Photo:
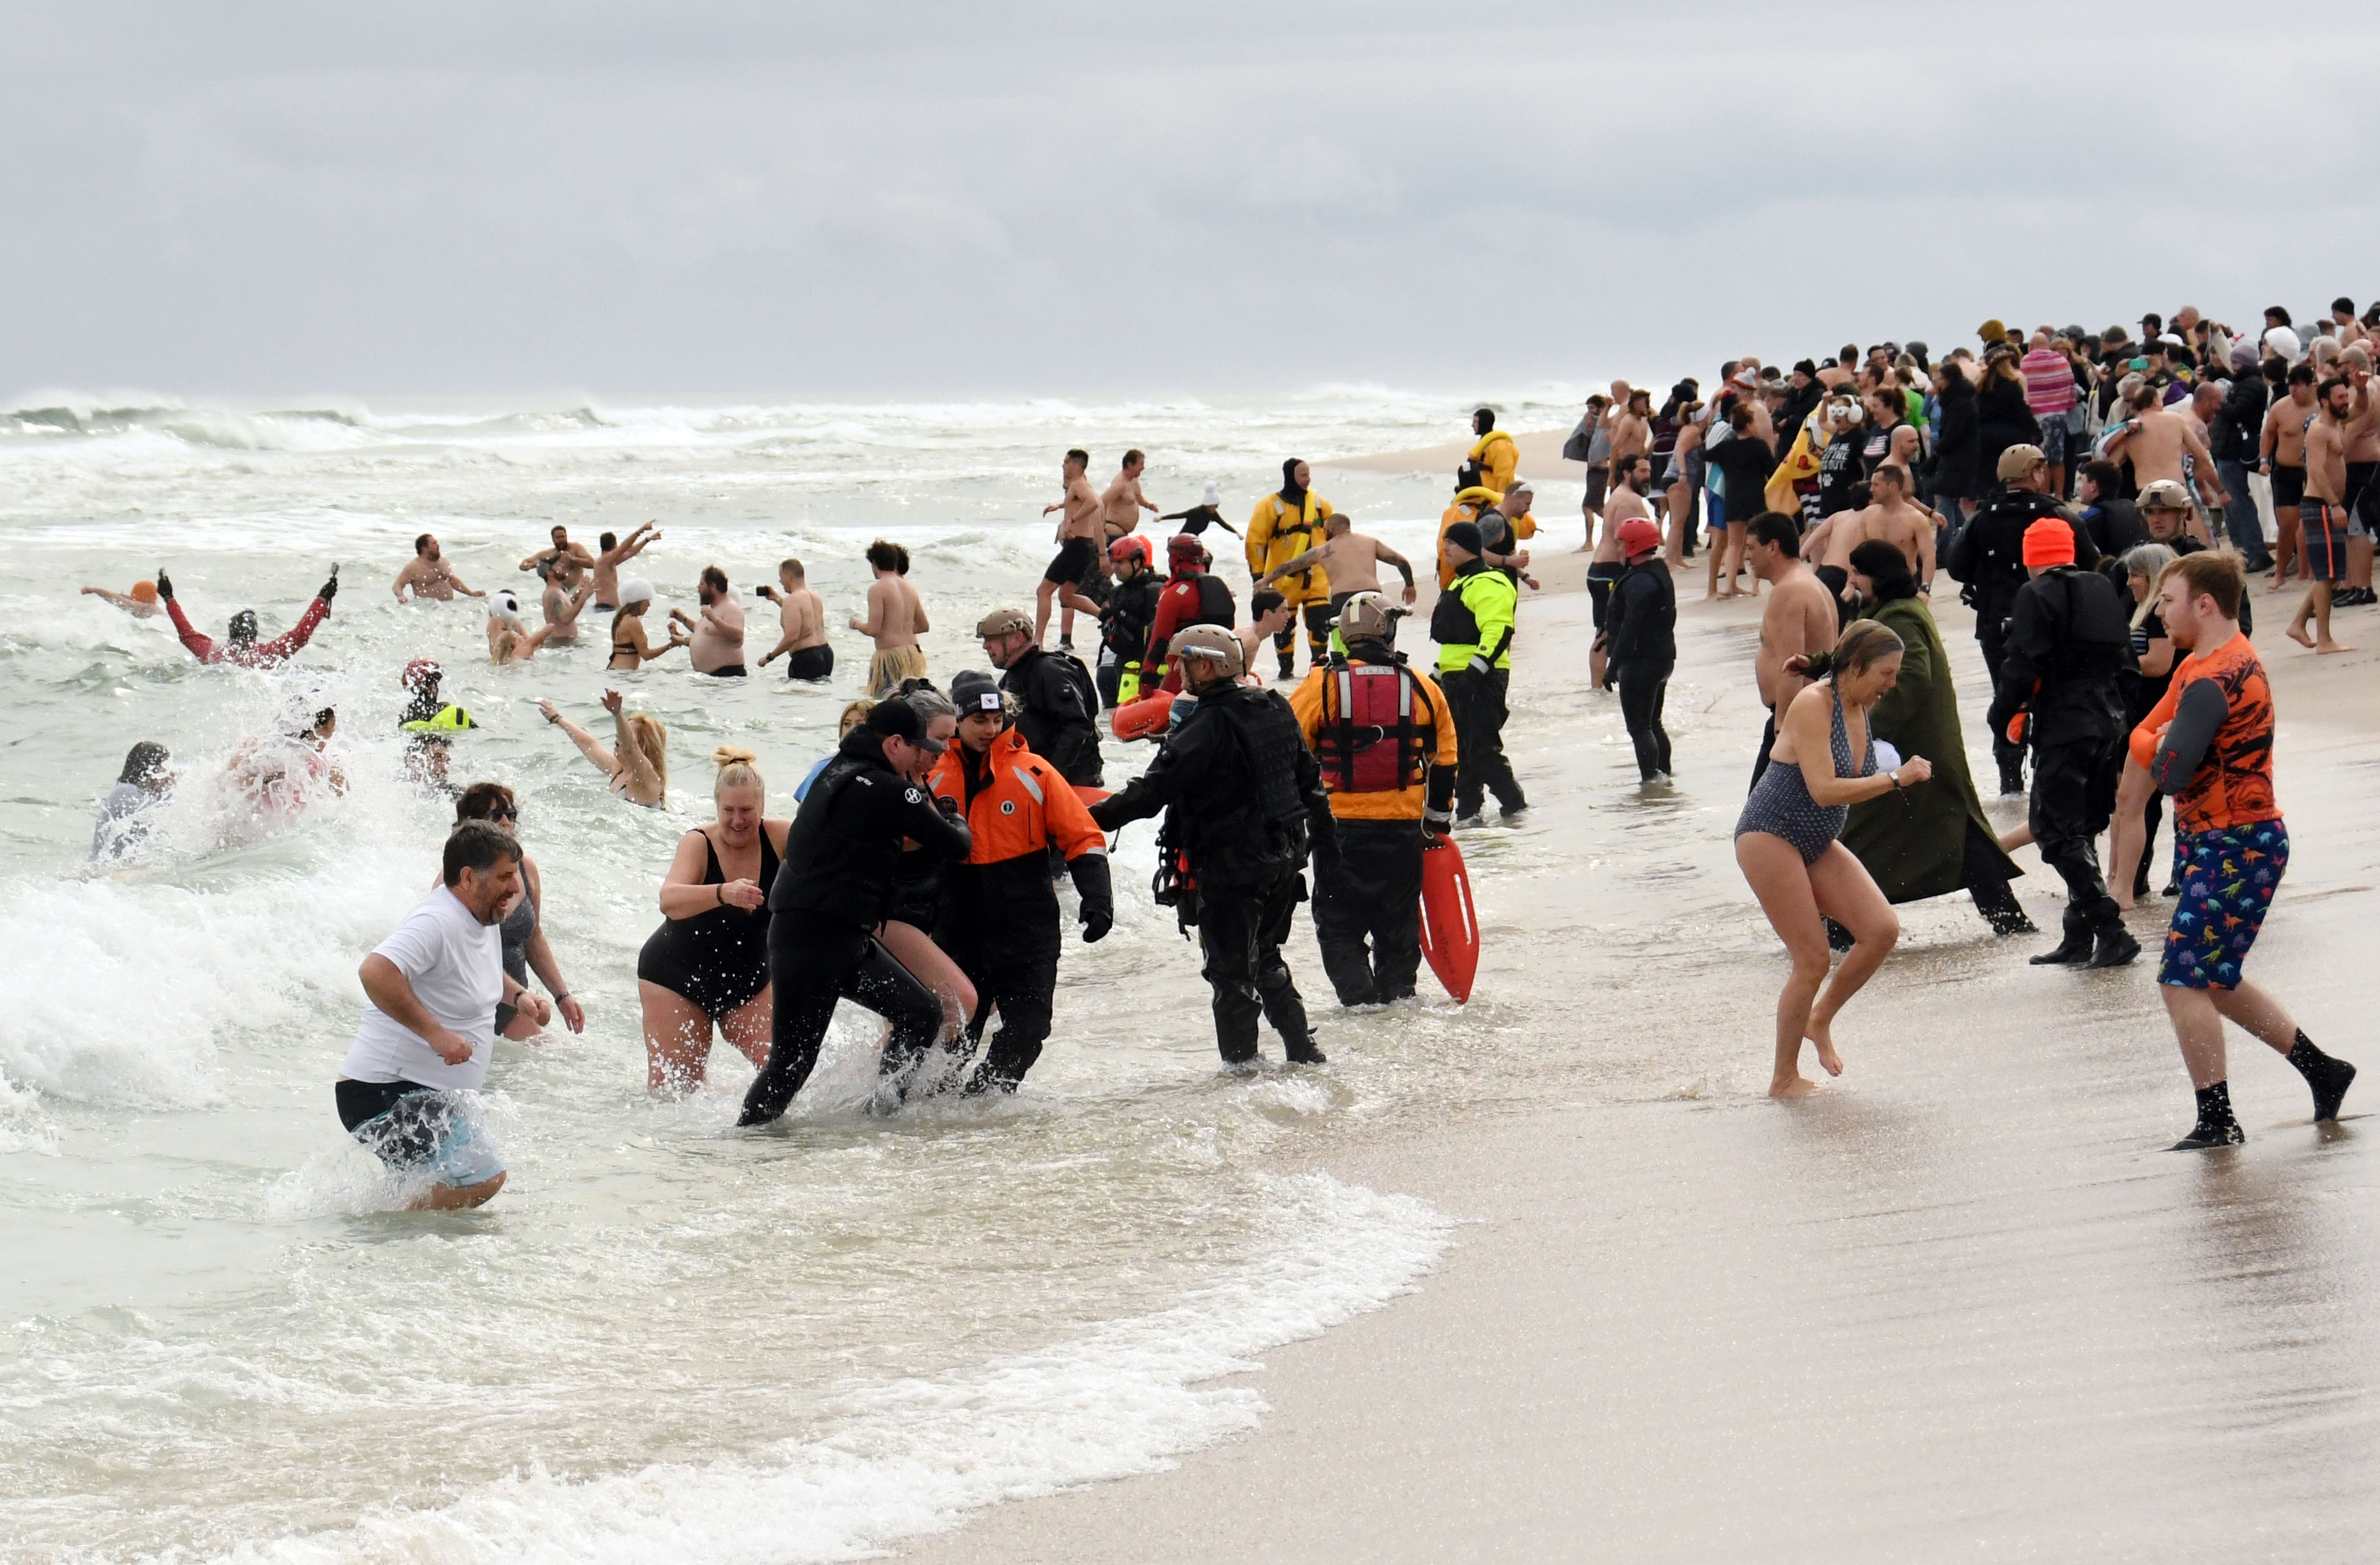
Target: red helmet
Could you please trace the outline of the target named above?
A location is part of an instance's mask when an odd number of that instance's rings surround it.
[[[1659,551],[1661,544],[1659,528],[1654,522],[1644,518],[1633,518],[1621,522],[1616,536],[1623,556],[1630,557],[1642,553]]]
[[[1112,560],[1121,561],[1127,558],[1137,558],[1145,567],[1152,562],[1152,550],[1148,540],[1139,536],[1129,536],[1116,540],[1111,546],[1109,552]]]
[[[1205,548],[1196,535],[1186,533],[1180,533],[1172,536],[1169,541],[1169,557],[1174,559],[1202,559],[1205,553]]]
[[[406,664],[401,680],[403,686],[409,689],[416,688],[430,682],[443,678],[443,672],[439,663],[432,659],[418,658]]]

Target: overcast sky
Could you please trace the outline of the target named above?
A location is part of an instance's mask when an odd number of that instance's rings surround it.
[[[141,389],[177,394],[940,394],[1264,391],[1355,381],[1452,392],[1621,374],[1659,382],[1745,349],[1778,359],[1887,336],[1961,341],[1985,315],[2103,323],[2188,302],[2237,321],[2278,298],[2300,311],[2380,296],[2373,92],[2380,74],[2380,5],[1739,3],[1211,0],[1160,6],[1040,0],[723,4],[512,0],[8,6],[0,74],[0,391]]]

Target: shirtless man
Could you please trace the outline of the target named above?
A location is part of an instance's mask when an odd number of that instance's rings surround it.
[[[1145,467],[1145,454],[1135,448],[1125,452],[1119,473],[1110,483],[1100,499],[1103,536],[1100,555],[1105,558],[1105,546],[1136,530],[1141,509],[1159,514],[1160,507],[1144,498],[1139,480]]]
[[[868,615],[848,620],[850,629],[872,637],[876,649],[870,661],[865,694],[879,701],[895,692],[905,679],[927,677],[928,665],[917,638],[931,628],[920,597],[905,579],[907,554],[902,546],[880,539],[870,545],[866,555],[876,577],[868,592]],[[1071,453],[1068,465],[1074,478],[1079,480],[1084,464],[1075,460],[1081,453]],[[1091,495],[1092,509],[1085,514],[1097,527],[1097,496]]]
[[[2289,370],[2288,396],[2275,400],[2265,419],[2260,437],[2260,467],[2269,476],[2277,533],[2274,550],[2275,570],[2268,590],[2278,591],[2289,576],[2290,562],[2299,560],[2301,576],[2304,576],[2301,546],[2301,503],[2304,494],[2305,472],[2304,439],[2307,427],[2316,415],[2315,373],[2312,366],[2301,364]]]
[[[552,546],[523,559],[518,568],[523,572],[534,571],[567,590],[577,588],[581,572],[591,568],[595,560],[583,544],[573,543],[568,540],[566,528],[557,524],[551,530]]]
[[[2317,393],[2317,416],[2304,431],[2305,484],[2300,509],[2308,590],[2286,631],[2290,638],[2324,655],[2353,649],[2330,637],[2330,615],[2335,589],[2345,575],[2347,522],[2343,503],[2347,489],[2346,455],[2350,419],[2354,417],[2354,394],[2346,379],[2334,377],[2322,384]],[[2306,634],[2310,617],[2314,634]]]
[[[394,594],[399,602],[408,601],[408,589],[414,598],[449,601],[458,593],[483,598],[486,592],[468,588],[443,557],[439,540],[426,532],[416,539],[416,556],[401,570],[394,584]]]
[[[715,565],[705,566],[698,580],[699,614],[690,619],[682,610],[672,609],[670,619],[686,629],[689,637],[689,655],[696,672],[716,676],[739,678],[747,676],[744,649],[745,620],[740,603],[732,590],[724,572]]]
[[[763,669],[781,654],[787,657],[787,678],[816,683],[825,681],[833,672],[833,651],[823,625],[823,601],[807,585],[805,566],[797,558],[788,558],[780,564],[781,590],[762,585],[757,590],[780,608],[782,634],[779,643],[759,661]]]
[[[2129,459],[2139,488],[2164,479],[2188,484],[2212,482],[2215,472],[2214,461],[2204,441],[2186,417],[2163,409],[2161,389],[2148,382],[2131,394],[2128,424],[2106,441],[2105,453],[2109,460]],[[2209,505],[2219,499],[2219,492],[2198,491],[2201,505]],[[2186,471],[2184,455],[2192,459]]]
[[[1877,468],[1871,479],[1872,504],[1859,512],[1836,516],[1828,539],[1825,565],[1844,571],[1847,584],[1851,552],[1864,541],[1878,540],[1893,544],[1908,561],[1923,592],[1929,592],[1936,569],[1934,514],[1912,502],[1909,469],[1888,462]]]
[[[1633,457],[1649,455],[1652,440],[1650,391],[1628,388],[1625,381],[1614,382],[1615,404],[1611,419],[1610,473],[1615,483],[1623,467]]]
[[[1243,683],[1257,686],[1263,684],[1258,658],[1269,641],[1296,623],[1297,612],[1276,588],[1260,587],[1251,593],[1249,601],[1250,624],[1232,630],[1244,648]]]
[[[1380,593],[1378,572],[1383,562],[1397,570],[1404,578],[1403,603],[1413,604],[1416,594],[1413,568],[1405,557],[1378,540],[1353,531],[1350,518],[1341,512],[1325,518],[1326,541],[1298,555],[1257,579],[1259,587],[1273,587],[1281,577],[1320,566],[1325,571],[1331,588],[1330,609],[1334,618],[1344,599],[1359,592]]]
[[[614,534],[607,531],[600,536],[601,552],[594,561],[594,608],[600,612],[615,612],[618,606],[618,567],[659,538],[656,523],[649,522],[635,529],[625,541],[618,540]]]
[[[2371,385],[2372,354],[2367,346],[2358,342],[2342,352],[2339,373],[2347,380],[2354,395],[2347,431],[2347,484],[2343,503],[2348,518],[2348,591],[2334,595],[2335,605],[2363,606],[2375,602],[2372,585],[2374,529],[2380,528],[2380,494],[2372,482],[2380,470],[2380,408],[2374,406]]]
[[[1609,597],[1626,564],[1618,534],[1621,524],[1631,519],[1655,520],[1653,509],[1644,494],[1651,480],[1650,457],[1639,452],[1625,459],[1615,459],[1602,531],[1595,543],[1586,579],[1596,636],[1590,649],[1591,687],[1605,689],[1608,662],[1604,637]]]
[[[1788,661],[1833,648],[1841,625],[1840,601],[1801,559],[1798,524],[1788,515],[1770,512],[1755,518],[1749,528],[1747,556],[1754,576],[1769,587],[1763,613],[1755,666],[1756,688],[1769,713],[1753,775],[1755,787],[1767,767],[1776,732],[1776,713],[1786,709],[1810,680],[1788,669]]]
[[[1038,647],[1045,637],[1053,596],[1062,606],[1060,650],[1072,651],[1071,631],[1076,609],[1097,615],[1099,604],[1076,590],[1089,573],[1101,568],[1096,557],[1102,528],[1103,507],[1101,497],[1087,481],[1088,454],[1079,448],[1067,451],[1062,467],[1063,499],[1044,508],[1043,515],[1061,510],[1063,514],[1054,538],[1060,547],[1037,591],[1035,643]]]

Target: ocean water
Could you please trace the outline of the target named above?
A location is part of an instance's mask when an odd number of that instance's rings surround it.
[[[862,1114],[878,1025],[846,1009],[813,1086],[778,1133],[731,1128],[749,1066],[721,1044],[704,1091],[648,1095],[632,970],[675,838],[708,815],[708,751],[724,742],[758,750],[782,814],[866,663],[860,638],[841,633],[833,689],[698,680],[682,662],[606,675],[601,627],[520,667],[491,668],[478,603],[398,605],[387,585],[426,528],[475,587],[535,585],[516,567],[558,521],[582,540],[657,518],[663,537],[634,567],[680,607],[714,562],[745,592],[757,658],[775,623],[748,588],[799,554],[836,623],[859,608],[869,538],[902,540],[937,627],[926,643],[939,678],[981,659],[967,632],[983,611],[1029,597],[1046,558],[1060,453],[1084,443],[1102,480],[1126,443],[1150,452],[1149,493],[1177,510],[1214,478],[1235,521],[1278,479],[1279,460],[1411,448],[1460,437],[1466,403],[1342,387],[1262,404],[230,408],[32,396],[0,419],[0,687],[13,717],[0,768],[0,1551],[11,1559],[803,1560],[848,1558],[1002,1498],[1151,1467],[1259,1418],[1257,1392],[1215,1377],[1408,1289],[1450,1239],[1439,1213],[1311,1171],[1333,1135],[1393,1128],[1512,1090],[1521,1011],[1427,1000],[1380,1014],[1337,1013],[1301,923],[1293,957],[1336,1058],[1325,1072],[1220,1074],[1194,949],[1145,895],[1153,839],[1136,827],[1118,845],[1119,928],[1097,949],[1068,942],[1051,1048],[1014,1101],[924,1103],[888,1122]],[[356,965],[431,881],[448,810],[399,780],[397,670],[427,654],[483,726],[458,742],[454,777],[511,782],[546,887],[545,925],[589,1025],[499,1048],[485,1105],[512,1183],[480,1213],[416,1215],[334,1117],[330,1086],[362,1003]],[[201,629],[251,606],[275,635],[337,561],[344,590],[305,656],[273,673],[197,666],[169,632],[76,592],[168,570]],[[671,801],[662,813],[620,805],[531,703],[550,696],[592,727],[607,683],[671,728]],[[225,779],[237,746],[328,703],[349,792],[261,821]],[[168,744],[181,782],[140,855],[103,869],[86,865],[93,806],[136,740]],[[1389,540],[1424,557],[1447,475],[1345,475],[1318,487]],[[1521,427],[1565,422],[1577,400],[1558,388],[1510,405]],[[1111,746],[1111,782],[1146,755]]]

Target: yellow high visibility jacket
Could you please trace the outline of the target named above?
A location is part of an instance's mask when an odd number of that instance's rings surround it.
[[[1323,520],[1335,514],[1330,503],[1308,490],[1302,510],[1293,511],[1277,493],[1266,495],[1255,507],[1245,532],[1245,551],[1252,574],[1259,577],[1326,541]],[[1310,568],[1281,578],[1275,585],[1291,606],[1329,601],[1330,590],[1326,571],[1318,567]]]

